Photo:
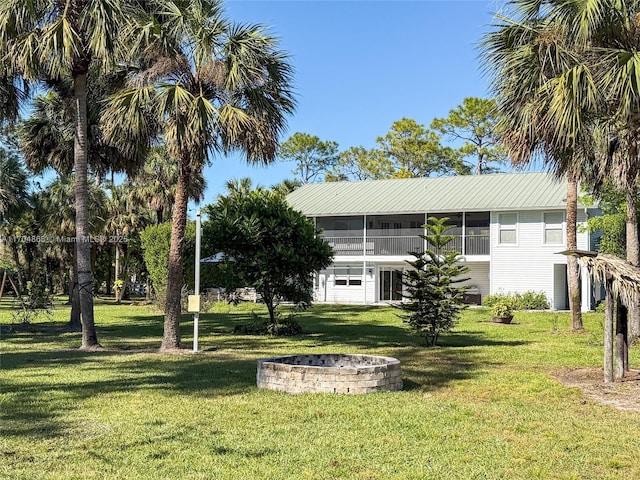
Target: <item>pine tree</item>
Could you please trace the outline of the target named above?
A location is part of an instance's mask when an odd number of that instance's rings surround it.
[[[435,346],[441,333],[450,331],[454,327],[461,312],[466,307],[463,296],[468,287],[457,285],[467,280],[461,276],[468,272],[469,268],[459,263],[460,253],[455,250],[447,249],[447,245],[456,237],[445,233],[452,227],[446,225],[448,218],[439,218],[430,217],[425,227],[429,233],[423,237],[429,245],[424,252],[413,252],[415,260],[406,262],[413,267],[403,274],[404,297],[409,299],[398,306],[405,312],[399,316],[418,333],[424,336],[428,346]]]

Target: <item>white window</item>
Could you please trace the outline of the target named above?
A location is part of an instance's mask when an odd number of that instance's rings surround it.
[[[515,245],[517,242],[517,213],[500,213],[498,217],[499,226],[498,244]]]
[[[563,234],[563,223],[564,217],[563,212],[549,212],[544,214],[544,244],[551,245],[561,245],[564,243]]]
[[[334,286],[358,286],[362,285],[362,280],[363,270],[362,266],[341,266],[339,267],[334,267],[333,271],[334,277]]]

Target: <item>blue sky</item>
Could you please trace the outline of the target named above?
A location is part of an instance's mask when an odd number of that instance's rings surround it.
[[[493,20],[493,15],[504,2],[497,0],[423,1],[351,1],[329,0],[320,1],[226,0],[225,7],[228,18],[238,22],[268,24],[271,32],[280,38],[282,48],[290,54],[295,70],[295,88],[298,100],[297,110],[288,122],[288,130],[283,139],[296,132],[305,132],[321,138],[338,142],[341,150],[360,145],[370,148],[374,146],[376,137],[384,135],[394,121],[406,116],[428,126],[433,118],[445,116],[466,97],[484,97],[488,95],[487,83],[478,58],[477,44]],[[293,164],[279,161],[269,166],[248,166],[238,155],[227,158],[215,158],[205,172],[208,188],[203,204],[211,203],[224,189],[225,182],[232,178],[250,177],[258,184],[269,186],[292,176]]]

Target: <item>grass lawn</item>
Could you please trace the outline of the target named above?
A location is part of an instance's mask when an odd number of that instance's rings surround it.
[[[492,325],[488,309],[469,310],[453,333],[442,338],[440,348],[428,349],[408,331],[392,309],[352,306],[316,306],[298,317],[308,335],[296,339],[231,335],[234,325],[249,321],[252,305],[239,307],[217,306],[215,312],[200,316],[200,345],[205,354],[163,355],[151,352],[161,344],[162,317],[145,306],[97,304],[96,321],[104,352],[78,352],[79,333],[3,333],[0,339],[0,478],[9,479],[530,479],[640,479],[640,413],[621,411],[586,400],[577,388],[565,388],[552,375],[561,368],[602,365],[602,314],[585,315],[586,334],[569,334],[567,313],[516,313],[513,325]],[[402,361],[404,391],[356,396],[325,394],[292,395],[255,388],[256,360],[267,356],[312,352],[369,353],[396,357]],[[12,323],[10,300],[0,303],[0,324]],[[190,347],[192,323],[185,315],[183,341]],[[55,309],[56,325],[68,318],[68,306]],[[631,349],[632,368],[640,362],[639,348]]]

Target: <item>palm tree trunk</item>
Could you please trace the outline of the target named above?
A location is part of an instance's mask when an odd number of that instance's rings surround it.
[[[581,312],[580,271],[579,261],[575,256],[567,255],[568,279],[569,304],[571,315],[571,331],[577,331],[584,330]],[[573,175],[568,175],[566,217],[567,247],[570,251],[577,249],[577,197],[578,185],[577,178]]]
[[[637,266],[639,261],[640,251],[638,235],[637,204],[637,187],[634,181],[633,186],[628,188],[626,194],[626,251],[627,261],[633,265]],[[629,341],[631,342],[640,336],[640,309],[638,305],[630,305],[628,309]]]
[[[605,382],[609,383],[614,381],[613,357],[614,325],[614,306],[615,300],[613,292],[613,281],[611,278],[607,278],[605,284],[605,304],[604,327],[604,380]]]
[[[620,379],[624,377],[625,373],[629,370],[628,361],[628,343],[627,339],[628,327],[628,313],[627,309],[618,298],[616,306],[615,346],[615,378]]]
[[[74,75],[74,98],[76,110],[75,115],[74,158],[75,180],[75,191],[77,266],[78,281],[82,327],[82,339],[81,350],[94,349],[99,347],[94,321],[92,282],[91,245],[89,240],[88,183],[87,118],[87,76],[85,72]]]
[[[16,278],[20,292],[24,292],[25,288],[25,283],[23,275],[23,269],[20,263],[20,259],[17,242],[10,243],[10,247],[12,258],[16,268]]]
[[[169,257],[166,299],[163,340],[161,350],[177,349],[181,347],[181,341],[179,325],[179,319],[181,312],[181,292],[183,281],[183,254],[187,215],[188,195],[187,183],[191,173],[185,160],[181,160],[180,171],[176,187],[175,200],[172,216],[172,225]]]
[[[73,331],[82,331],[82,325],[80,309],[80,301],[78,285],[77,266],[77,257],[75,245],[72,245],[72,264],[69,272],[70,278],[69,303],[71,304],[70,319],[67,327]]]
[[[114,284],[117,285],[120,278],[120,251],[119,244],[115,243],[115,256],[114,279]],[[115,299],[116,303],[120,303],[121,293],[121,289],[117,287],[115,289]]]

